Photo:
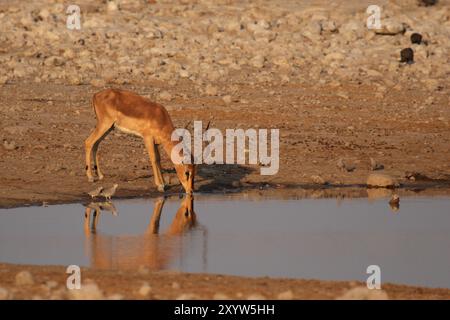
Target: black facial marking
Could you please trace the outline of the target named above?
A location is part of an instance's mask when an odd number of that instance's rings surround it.
[[[97,165],[94,165],[94,170],[97,170]]]

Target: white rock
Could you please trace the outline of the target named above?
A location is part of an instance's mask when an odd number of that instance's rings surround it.
[[[86,284],[82,284],[80,289],[75,289],[69,290],[68,295],[69,299],[74,300],[100,300],[104,299],[104,296],[102,292],[99,288],[95,283],[90,283]]]
[[[206,95],[213,96],[217,95],[218,91],[217,87],[213,86],[209,84],[208,84],[205,89],[205,93]]]
[[[139,294],[140,295],[144,297],[148,296],[152,290],[151,286],[147,283],[144,283],[140,288],[138,292]]]
[[[229,104],[232,102],[232,97],[230,95],[226,95],[222,97],[222,99],[224,102],[224,103],[228,105]]]
[[[10,298],[10,294],[8,290],[2,287],[0,287],[0,300],[6,300]]]
[[[247,296],[247,300],[266,300],[266,299],[263,295],[258,293],[253,293],[255,294],[249,294],[251,295]]]
[[[278,294],[277,299],[282,300],[290,300],[294,299],[294,295],[292,291],[291,290],[287,290],[287,291],[282,292]]]
[[[253,67],[258,68],[263,68],[264,66],[265,59],[264,56],[260,55],[257,55],[253,57],[250,62]]]
[[[159,99],[162,100],[166,101],[170,101],[172,100],[172,96],[168,91],[164,91],[159,94]]]
[[[15,278],[15,282],[17,286],[25,286],[32,285],[34,284],[34,280],[32,275],[30,272],[26,271],[22,271],[18,273],[17,273]]]
[[[374,30],[376,34],[387,35],[394,35],[405,32],[405,28],[404,24],[398,21],[390,19],[386,19],[382,21],[382,24],[380,29],[374,29]]]
[[[371,173],[367,179],[367,183],[366,181],[367,186],[372,187],[380,187],[385,188],[397,186],[398,184],[395,179],[389,176],[389,175],[377,173]]]
[[[389,299],[387,294],[385,291],[376,289],[369,289],[366,287],[358,287],[350,289],[341,296],[336,299],[339,300],[387,300]]]

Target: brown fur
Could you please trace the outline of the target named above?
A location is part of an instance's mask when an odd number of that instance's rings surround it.
[[[89,181],[94,181],[91,169],[91,157],[93,154],[94,160],[94,165],[99,179],[103,178],[98,162],[98,156],[97,151],[100,143],[113,128],[117,128],[127,133],[135,134],[142,137],[149,153],[155,179],[155,183],[160,191],[164,191],[165,187],[165,183],[161,172],[160,157],[158,147],[160,143],[170,158],[175,142],[171,141],[171,137],[172,133],[175,129],[169,114],[163,106],[157,103],[151,101],[133,92],[119,89],[106,89],[93,95],[93,105],[95,113],[97,117],[97,124],[95,129],[85,141],[86,155],[86,173]],[[187,193],[192,193],[195,174],[195,169],[193,165],[174,164],[179,179]]]

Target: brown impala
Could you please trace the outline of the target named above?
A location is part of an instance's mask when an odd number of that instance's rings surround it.
[[[86,159],[86,173],[89,181],[94,182],[91,167],[91,155],[94,159],[94,168],[100,181],[103,177],[98,161],[98,147],[100,143],[114,127],[124,132],[142,137],[149,154],[154,175],[155,183],[159,191],[163,192],[166,186],[161,172],[160,157],[158,146],[160,143],[170,158],[172,150],[179,141],[171,141],[171,134],[175,129],[167,110],[161,105],[129,91],[116,89],[107,89],[96,93],[93,97],[93,106],[97,119],[96,128],[85,141]],[[194,186],[195,166],[192,164],[180,164],[174,163],[177,175],[187,194],[193,193]]]

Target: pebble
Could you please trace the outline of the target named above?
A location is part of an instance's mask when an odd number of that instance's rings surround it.
[[[147,297],[149,295],[152,290],[151,286],[147,283],[144,283],[140,288],[138,292],[140,296]]]
[[[6,300],[10,298],[10,294],[8,290],[2,287],[0,287],[0,300]]]
[[[98,284],[92,283],[88,283],[86,284],[82,284],[80,289],[78,289],[68,290],[68,298],[72,300],[100,300],[104,299],[104,296],[102,292],[97,285]]]
[[[405,48],[401,50],[400,55],[400,62],[404,62],[408,64],[410,64],[414,62],[414,53],[413,49],[409,48]]]
[[[254,294],[251,294],[247,296],[247,300],[266,300],[266,296],[265,298],[262,294],[256,293],[252,293]]]
[[[371,173],[368,177],[366,183],[368,187],[376,187],[387,188],[399,186],[396,180],[387,174]]]
[[[15,282],[17,286],[27,286],[32,285],[34,284],[34,280],[32,275],[30,272],[26,271],[22,271],[18,273],[17,273],[15,277]]]
[[[387,300],[389,299],[387,294],[385,291],[377,289],[369,289],[366,287],[361,287],[363,286],[359,287],[353,288],[347,291],[342,295],[335,299],[338,300]]]
[[[159,99],[165,101],[170,101],[172,100],[172,96],[168,91],[164,91],[159,94]]]
[[[277,299],[282,300],[290,300],[294,299],[294,295],[292,291],[291,290],[287,290],[287,291],[282,292],[277,295]]]

